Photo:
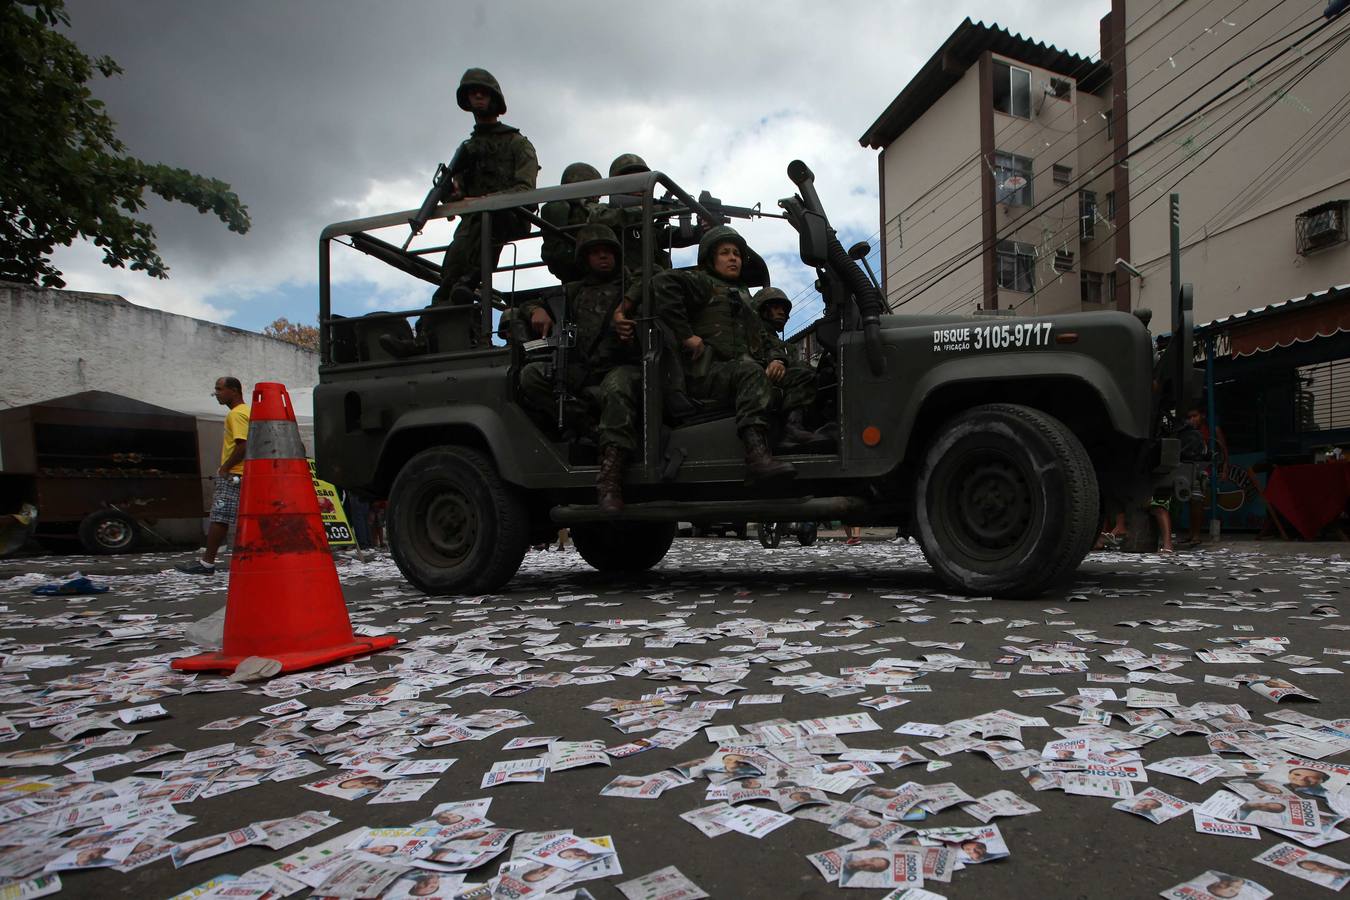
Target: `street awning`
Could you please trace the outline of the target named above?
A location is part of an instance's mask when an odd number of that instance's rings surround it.
[[[1244,357],[1336,335],[1341,332],[1350,331],[1350,285],[1342,285],[1212,321],[1196,327],[1197,337],[1213,335],[1228,346],[1218,348],[1218,356]]]

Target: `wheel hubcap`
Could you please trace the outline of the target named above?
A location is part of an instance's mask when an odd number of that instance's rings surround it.
[[[951,522],[952,530],[968,551],[980,556],[999,556],[1017,545],[1027,534],[1034,513],[1031,487],[1024,472],[1011,460],[1001,454],[986,451],[979,452],[957,463],[950,482],[949,505],[955,512]]]
[[[110,547],[118,547],[127,543],[130,537],[130,530],[124,521],[108,520],[99,524],[96,532],[96,536],[100,544]]]
[[[471,551],[478,538],[478,519],[468,498],[458,491],[448,490],[429,497],[425,513],[425,533],[430,546],[435,552],[455,561],[462,559]]]

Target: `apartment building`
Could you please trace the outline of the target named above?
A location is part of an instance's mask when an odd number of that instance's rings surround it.
[[[886,297],[893,307],[915,312],[970,311],[978,306],[1027,314],[1101,309],[1168,308],[1168,193],[1182,196],[1183,278],[1196,286],[1196,321],[1201,322],[1350,282],[1350,250],[1345,237],[1350,168],[1343,132],[1350,119],[1350,15],[1318,24],[1326,0],[1223,0],[1201,3],[1114,0],[1103,8],[1098,56],[1085,57],[965,19],[860,138],[862,145],[879,150],[880,226]]]

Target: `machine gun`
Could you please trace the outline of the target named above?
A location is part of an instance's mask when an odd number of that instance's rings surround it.
[[[408,220],[410,232],[401,249],[406,251],[414,237],[420,235],[431,215],[438,206],[455,198],[457,192],[453,180],[467,164],[466,151],[468,140],[459,145],[449,164],[442,163],[438,165],[429,191],[416,214]]]

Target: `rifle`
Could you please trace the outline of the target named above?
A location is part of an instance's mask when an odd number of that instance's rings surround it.
[[[408,220],[410,232],[401,249],[406,251],[414,237],[420,235],[431,215],[438,206],[454,198],[456,191],[454,179],[466,165],[466,149],[468,140],[460,144],[448,165],[444,163],[438,164],[430,189],[416,214]]]
[[[699,194],[698,201],[717,221],[713,224],[728,224],[731,218],[751,219],[756,218],[787,218],[781,214],[764,212],[758,202],[752,207],[738,206],[723,204],[721,200],[712,196],[709,191],[705,190]],[[664,197],[653,197],[654,212],[657,216],[672,216],[678,214],[687,216],[691,211],[676,198],[667,193]],[[610,195],[609,206],[617,208],[633,208],[642,206],[642,197],[625,195]]]

